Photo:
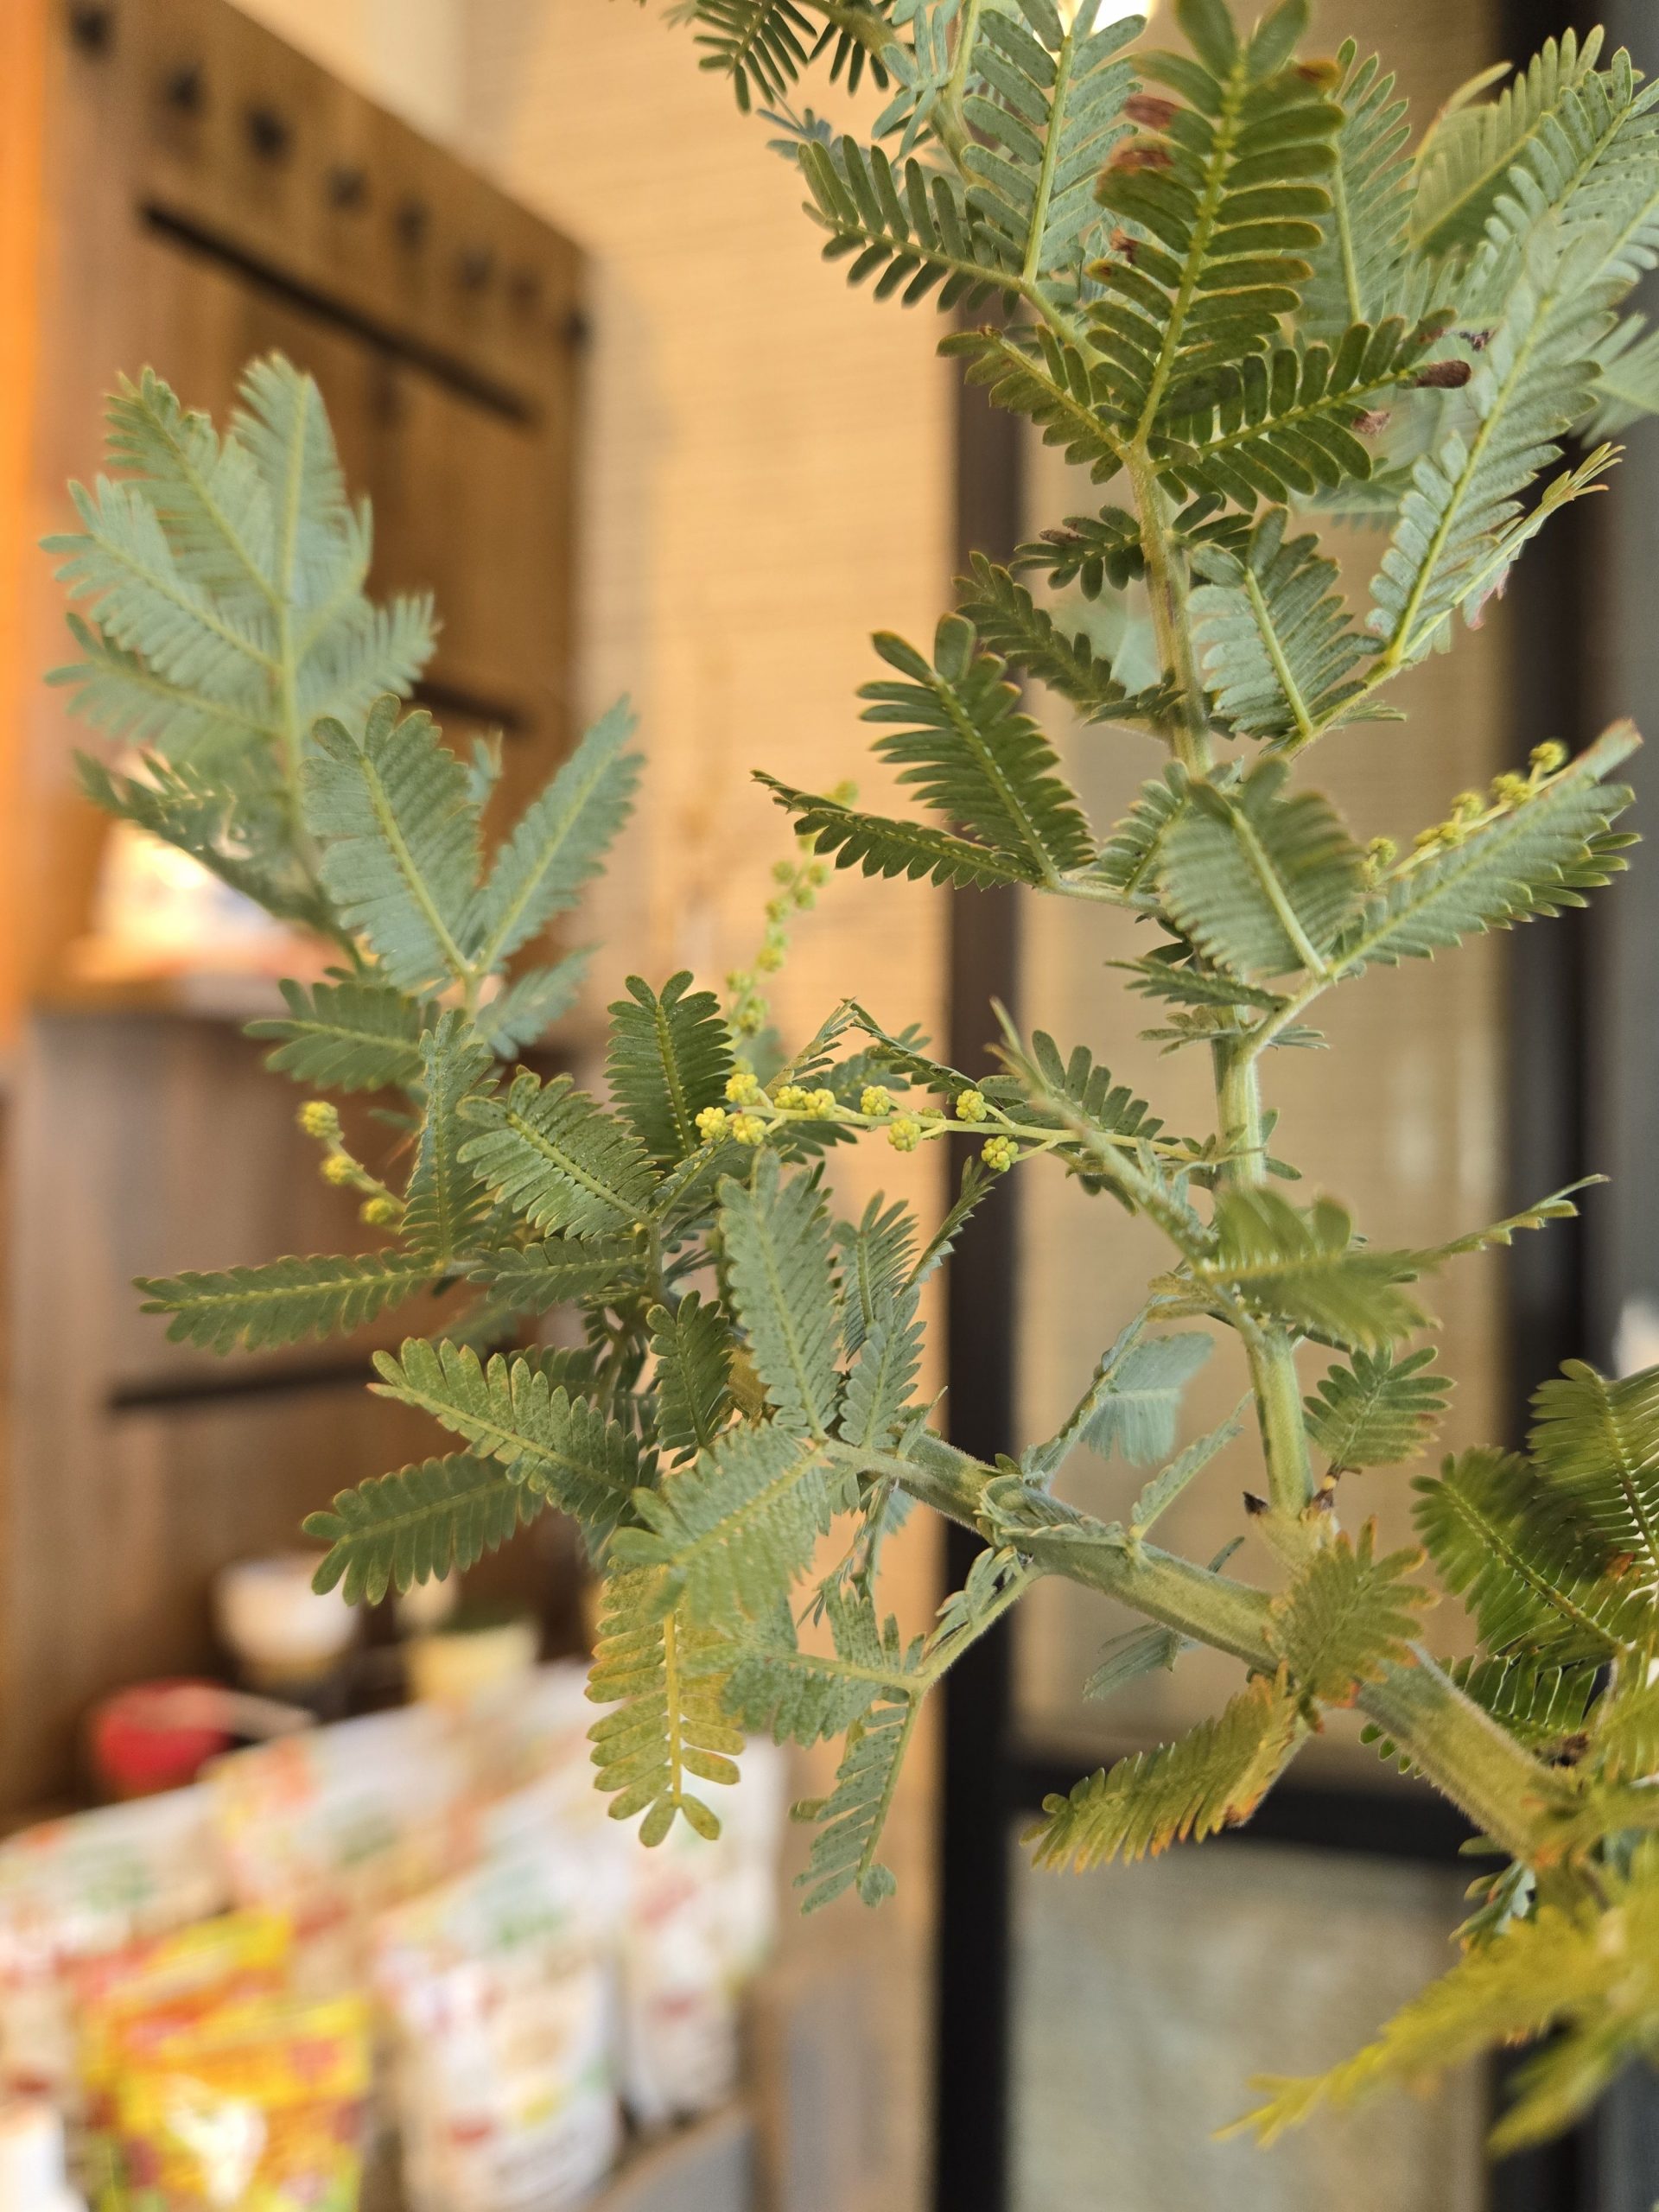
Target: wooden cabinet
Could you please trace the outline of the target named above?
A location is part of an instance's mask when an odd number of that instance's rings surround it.
[[[5,1162],[12,1227],[4,1337],[9,1442],[0,1524],[0,1804],[26,1802],[72,1783],[77,1720],[91,1699],[131,1675],[199,1664],[210,1656],[205,1590],[224,1560],[277,1542],[342,1484],[438,1446],[434,1433],[361,1392],[362,1348],[228,1365],[181,1352],[137,1313],[130,1274],[350,1247],[364,1235],[292,1125],[296,1093],[264,1073],[233,1018],[238,995],[173,988],[117,1006],[66,988],[64,949],[86,929],[104,826],[73,790],[74,730],[40,676],[66,654],[60,597],[35,542],[66,520],[65,480],[99,467],[101,398],[118,373],[155,365],[191,404],[221,413],[249,357],[276,346],[319,378],[352,481],[376,506],[375,590],[432,589],[444,626],[422,695],[454,736],[498,726],[506,740],[501,808],[518,806],[569,744],[572,472],[582,339],[580,256],[544,223],[219,0],[8,0],[0,10],[0,1027],[12,1041]],[[531,1546],[512,1571],[545,1585],[556,1562]]]

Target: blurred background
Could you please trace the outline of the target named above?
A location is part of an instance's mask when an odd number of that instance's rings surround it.
[[[899,1897],[877,1916],[849,1902],[806,1926],[776,1906],[798,1859],[781,1816],[821,1776],[763,1768],[722,1853],[645,1878],[577,1805],[582,1712],[572,1670],[588,1634],[575,1546],[549,1522],[469,1579],[448,1618],[310,1607],[289,1560],[302,1517],[337,1490],[429,1449],[423,1424],[366,1395],[366,1350],[222,1363],[166,1345],[130,1277],[332,1248],[342,1216],[241,1025],[276,1006],[276,947],[126,841],[75,793],[73,735],[41,673],[65,657],[60,600],[36,546],[99,463],[101,399],[117,373],[150,365],[221,416],[240,370],[279,346],[321,381],[353,486],[372,498],[378,590],[432,588],[444,621],[419,696],[461,740],[504,733],[509,793],[543,778],[585,721],[626,690],[649,755],[644,804],[581,929],[597,942],[588,1002],[554,1041],[566,1066],[591,1068],[598,1012],[632,970],[715,981],[748,963],[775,861],[789,849],[777,812],[747,779],[764,764],[793,784],[873,779],[853,699],[874,628],[927,635],[968,553],[1016,541],[1085,503],[1053,454],[962,397],[923,315],[853,294],[820,259],[791,172],[682,29],[623,0],[0,0],[0,1033],[4,1037],[0,1464],[0,2045],[7,2086],[61,2093],[64,1993],[119,2008],[97,1962],[139,1939],[174,1944],[144,1968],[169,2003],[274,1971],[259,1915],[296,1910],[377,1978],[407,2062],[396,2083],[340,2062],[343,2111],[372,2089],[402,2126],[404,2177],[371,2159],[379,2200],[415,2212],[537,2212],[595,2200],[634,2212],[1643,2212],[1659,2197],[1659,2121],[1635,2082],[1550,2152],[1489,2170],[1481,2147],[1497,2084],[1318,2126],[1270,2154],[1216,2143],[1248,2075],[1315,2063],[1361,2038],[1443,1962],[1467,1872],[1462,1829],[1356,1738],[1331,1734],[1242,1838],[1078,1881],[1033,1876],[1018,1838],[1048,1789],[1197,1719],[1226,1694],[1201,1661],[1096,1711],[1080,1690],[1117,1622],[1077,1591],[1044,1587],[956,1676],[912,1764],[889,1852]],[[1330,1055],[1291,1055],[1280,1079],[1286,1146],[1389,1243],[1427,1242],[1598,1169],[1611,1174],[1580,1221],[1447,1280],[1444,1363],[1459,1378],[1452,1446],[1510,1438],[1534,1382],[1560,1358],[1659,1359],[1659,882],[1642,862],[1595,912],[1377,978],[1333,1020]],[[1638,429],[1613,493],[1568,512],[1522,564],[1509,598],[1414,683],[1406,727],[1349,736],[1332,749],[1330,780],[1365,833],[1408,836],[1548,735],[1579,746],[1619,712],[1659,728],[1659,448]],[[1137,1040],[1102,963],[1123,950],[1118,922],[839,876],[798,934],[772,1005],[787,1037],[854,993],[893,1027],[915,1020],[972,1067],[996,996],[1062,1036],[1083,1037],[1174,1117],[1206,1071]],[[1138,1230],[1067,1190],[1026,1178],[966,1242],[935,1319],[955,1433],[984,1452],[1057,1424],[1154,1262]],[[1420,123],[1460,83],[1503,59],[1522,60],[1570,12],[1559,0],[1317,0],[1316,37],[1374,42]],[[919,1626],[972,1554],[914,1522],[893,1555],[891,1603]],[[1146,760],[1058,728],[1097,818],[1118,809]],[[837,1170],[859,1205],[879,1181],[938,1212],[933,1170],[885,1154]],[[332,1724],[239,1754],[200,1789],[143,1796],[279,1726],[263,1698]],[[38,2212],[21,2179],[52,2148],[0,2120],[0,2212]],[[1232,1516],[1206,1497],[1185,1508],[1177,1546],[1207,1557]],[[121,1701],[135,1685],[231,1683],[241,1702]],[[1659,67],[1651,6],[1620,0],[1609,27]],[[244,1916],[204,1961],[177,1934],[232,1903]],[[1402,1533],[1408,1478],[1373,1475],[1365,1505]],[[521,2048],[505,2058],[478,2008],[518,2008]],[[445,2116],[491,2115],[470,2153],[437,2142]],[[1206,1372],[1192,1417],[1211,1425],[1228,1391]],[[563,1854],[523,1850],[543,1813]]]

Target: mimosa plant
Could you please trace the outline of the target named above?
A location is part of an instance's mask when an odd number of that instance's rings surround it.
[[[331,980],[288,990],[271,1064],[319,1092],[402,1092],[405,1134],[387,1160],[359,1157],[327,1098],[302,1109],[329,1179],[359,1190],[374,1249],[143,1285],[175,1336],[227,1351],[361,1325],[418,1290],[449,1297],[454,1325],[377,1357],[379,1391],[430,1414],[456,1448],[344,1493],[308,1525],[331,1545],[320,1580],[364,1598],[463,1567],[550,1506],[579,1520],[606,1589],[593,1684],[599,1782],[652,1842],[681,1815],[706,1834],[747,1729],[846,1745],[804,1875],[808,1904],[889,1892],[880,1831],[918,1709],[952,1661],[1043,1576],[1080,1582],[1143,1616],[1103,1671],[1117,1685],[1204,1643],[1237,1660],[1239,1691],[1216,1718],[1049,1801],[1037,1859],[1088,1868],[1245,1820],[1330,1708],[1357,1706],[1389,1750],[1463,1809],[1494,1854],[1458,1964],[1362,2053],[1320,2080],[1268,2084],[1257,2129],[1553,2028],[1498,2133],[1507,2145],[1561,2126],[1659,2026],[1659,1371],[1614,1382],[1577,1362],[1539,1389],[1528,1451],[1467,1450],[1414,1482],[1422,1550],[1387,1554],[1342,1523],[1351,1472],[1418,1459],[1445,1405],[1420,1284],[1448,1260],[1571,1211],[1567,1194],[1429,1250],[1365,1241],[1339,1202],[1303,1196],[1269,1150],[1271,1070],[1338,988],[1581,900],[1623,865],[1624,724],[1575,760],[1547,745],[1397,850],[1351,829],[1303,772],[1318,742],[1382,743],[1393,679],[1452,644],[1556,509],[1599,486],[1617,455],[1601,436],[1659,403],[1659,354],[1622,303],[1659,254],[1657,97],[1622,54],[1566,37],[1497,94],[1454,100],[1418,144],[1377,61],[1300,58],[1306,0],[1287,0],[1246,33],[1219,0],[1176,0],[1186,52],[1131,50],[1139,26],[1037,0],[693,0],[704,63],[772,104],[829,253],[880,296],[956,309],[943,349],[1103,487],[1103,504],[1042,532],[1006,569],[979,559],[927,649],[884,634],[865,714],[924,813],[883,816],[767,778],[801,841],[776,896],[766,961],[825,862],[965,888],[1003,884],[1129,911],[1149,926],[1128,985],[1214,1068],[1214,1126],[1171,1130],[1092,1054],[1004,1027],[998,1075],[976,1083],[852,1001],[791,1052],[768,1035],[758,976],[733,978],[728,1009],[686,976],[630,984],[612,1012],[607,1101],[513,1065],[569,995],[569,970],[520,962],[594,870],[627,811],[638,765],[622,709],[599,722],[493,855],[480,849],[490,756],[463,761],[397,701],[430,640],[423,609],[367,604],[367,518],[346,503],[315,388],[281,362],[261,365],[224,440],[149,378],[113,403],[118,482],[86,495],[64,575],[91,610],[70,681],[92,720],[152,749],[142,774],[86,767],[90,792],[338,949]],[[1168,1259],[1057,1432],[990,1465],[953,1448],[916,1392],[921,1287],[1001,1174],[1045,1161],[1161,1232]],[[1158,1522],[1235,1429],[1176,1448],[1176,1401],[1213,1331],[1249,1382],[1262,1471],[1224,1569],[1173,1555]],[[978,1153],[931,1236],[899,1205],[840,1219],[827,1152],[850,1141],[912,1149],[969,1131]],[[914,1502],[978,1530],[987,1549],[925,1634],[884,1618],[877,1588],[883,1532]],[[1147,754],[1150,778],[1122,822],[1091,825],[1021,691],[1031,682]],[[889,95],[868,144],[782,105],[814,58]],[[1154,1465],[1114,1522],[1082,1513],[1058,1490],[1076,1446]],[[1351,607],[1313,524],[1357,512],[1387,526],[1364,607]],[[1442,1666],[1423,1642],[1428,1567],[1473,1615],[1479,1656]],[[561,1303],[581,1309],[580,1350],[524,1344],[524,1324]]]

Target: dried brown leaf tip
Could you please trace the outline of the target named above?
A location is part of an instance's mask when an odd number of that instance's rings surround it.
[[[1149,169],[1166,169],[1173,167],[1173,157],[1168,149],[1153,141],[1137,140],[1127,144],[1116,152],[1108,166],[1109,173],[1128,173]]]
[[[1178,103],[1161,96],[1142,92],[1133,94],[1124,102],[1122,112],[1131,120],[1147,128],[1158,130],[1166,130],[1179,111]]]
[[[1418,388],[1458,389],[1468,385],[1473,373],[1470,364],[1458,360],[1446,360],[1429,364],[1418,372],[1411,381]]]
[[[1294,74],[1302,81],[1324,89],[1333,88],[1341,79],[1343,73],[1341,66],[1333,57],[1310,57],[1299,60],[1294,66]]]

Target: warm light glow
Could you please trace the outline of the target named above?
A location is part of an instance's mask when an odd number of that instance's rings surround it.
[[[1097,30],[1128,16],[1137,15],[1150,18],[1157,0],[1096,0],[1092,27]],[[1057,0],[1057,10],[1065,29],[1069,31],[1089,4],[1089,0]]]

